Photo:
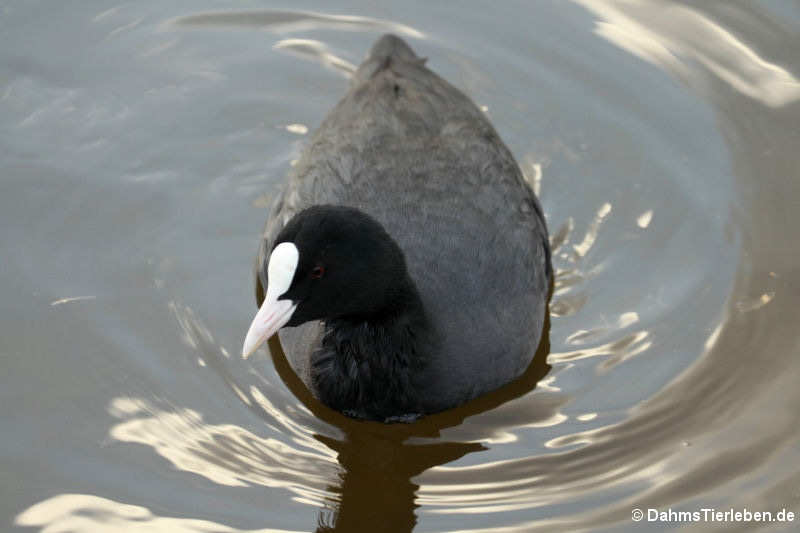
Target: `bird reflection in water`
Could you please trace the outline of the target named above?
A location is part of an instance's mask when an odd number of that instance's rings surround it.
[[[549,318],[545,324],[541,345],[527,371],[514,382],[459,407],[418,420],[411,424],[389,424],[353,420],[317,401],[291,369],[276,337],[269,344],[273,364],[281,379],[300,402],[279,405],[280,398],[268,390],[271,386],[253,369],[242,377],[241,359],[229,357],[225,349],[217,345],[210,332],[187,307],[172,305],[188,346],[203,365],[221,378],[251,412],[263,420],[268,431],[280,434],[266,437],[234,424],[211,424],[203,420],[203,414],[191,409],[163,409],[146,400],[122,397],[112,402],[109,413],[122,420],[111,428],[110,435],[116,441],[149,445],[177,469],[194,473],[222,486],[259,486],[287,489],[295,501],[318,507],[317,531],[368,531],[380,523],[385,531],[410,531],[415,527],[419,484],[413,479],[429,469],[458,460],[468,454],[488,449],[485,444],[510,439],[508,413],[502,414],[493,423],[490,411],[532,391],[550,369],[546,362],[549,349]],[[527,405],[518,425],[551,419],[565,400],[541,402],[540,410]],[[478,424],[464,421],[486,412]]]
[[[485,412],[530,392],[551,368],[546,362],[549,349],[549,317],[545,324],[539,349],[525,373],[512,383],[454,409],[428,416],[411,424],[389,424],[353,420],[329,408],[314,398],[289,365],[277,339],[271,339],[269,347],[276,370],[293,394],[318,418],[339,428],[343,434],[341,438],[315,435],[318,440],[336,452],[341,471],[338,482],[328,488],[328,508],[320,512],[317,532],[347,531],[369,531],[379,526],[386,531],[411,531],[416,523],[415,500],[419,485],[412,479],[428,469],[454,461],[468,454],[487,449],[479,442],[441,440],[441,430],[459,425],[467,418]]]

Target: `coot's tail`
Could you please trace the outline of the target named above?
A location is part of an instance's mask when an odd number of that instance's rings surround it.
[[[416,55],[404,40],[397,36],[392,34],[385,34],[374,43],[369,53],[369,60],[384,61],[394,59],[399,59],[408,61],[412,61],[418,59]]]
[[[397,36],[392,34],[385,34],[374,43],[367,57],[357,70],[354,81],[359,82],[367,81],[379,72],[392,66],[392,63],[405,63],[424,64],[425,59],[417,56],[411,48],[404,40]]]

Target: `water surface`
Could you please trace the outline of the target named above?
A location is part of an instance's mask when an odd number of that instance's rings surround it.
[[[54,531],[615,531],[665,528],[665,524],[631,521],[633,508],[693,511],[703,508],[800,511],[800,338],[796,310],[800,301],[800,80],[800,10],[790,1],[732,3],[578,2],[435,5],[414,2],[382,7],[369,2],[284,4],[272,2],[7,3],[0,8],[0,285],[0,521],[2,529]],[[388,31],[403,36],[441,74],[482,105],[539,193],[550,226],[557,276],[547,342],[520,381],[467,405],[406,426],[351,421],[314,401],[290,370],[276,343],[243,361],[238,349],[255,308],[250,268],[267,208],[308,135],[345,91],[350,74],[377,36]],[[670,525],[709,530],[797,529],[795,523],[694,523]]]

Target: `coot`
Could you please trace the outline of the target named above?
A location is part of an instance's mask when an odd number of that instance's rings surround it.
[[[406,421],[455,406],[517,378],[531,362],[540,341],[552,275],[547,230],[541,207],[511,154],[485,116],[468,97],[428,69],[402,39],[387,34],[379,39],[354,75],[350,89],[314,133],[269,214],[256,262],[256,298],[259,309],[246,336],[242,354],[247,356],[280,328],[280,339],[290,364],[316,397],[329,406],[353,417],[385,421]]]

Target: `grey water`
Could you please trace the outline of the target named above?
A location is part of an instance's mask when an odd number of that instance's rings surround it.
[[[0,531],[221,531],[633,531],[684,528],[707,531],[796,530],[800,521],[800,240],[800,7],[789,0],[756,2],[558,1],[485,3],[260,2],[2,2],[0,14]],[[316,402],[292,373],[277,343],[243,361],[238,350],[255,309],[251,266],[268,208],[308,135],[345,91],[350,74],[379,34],[400,34],[437,71],[481,106],[511,149],[541,200],[550,228],[556,273],[548,339],[521,380],[466,405],[404,426],[352,421]],[[794,521],[656,521],[650,512],[704,510],[794,511]]]

